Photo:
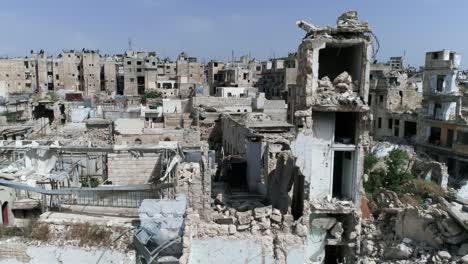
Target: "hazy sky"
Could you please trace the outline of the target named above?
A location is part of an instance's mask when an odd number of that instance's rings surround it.
[[[337,17],[346,10],[357,10],[361,20],[367,20],[382,44],[377,59],[386,60],[391,56],[402,56],[406,50],[407,63],[415,66],[423,64],[424,53],[432,50],[451,49],[465,55],[462,65],[468,65],[468,35],[467,28],[468,0],[298,0],[266,0],[262,1],[248,0],[223,1],[219,0],[97,0],[3,0],[0,11],[0,56],[27,56],[31,49],[43,49],[55,55],[62,49],[100,49],[102,54],[120,53],[128,48],[128,38],[132,39],[133,50],[155,50],[162,57],[168,56],[174,58],[182,49],[192,56],[207,60],[213,58],[225,60],[231,56],[231,50],[235,50],[235,56],[249,53],[262,60],[274,56],[284,56],[290,51],[296,51],[304,32],[295,26],[295,21],[303,19],[317,25],[335,25]]]

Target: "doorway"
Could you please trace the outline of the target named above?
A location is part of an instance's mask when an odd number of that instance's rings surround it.
[[[9,224],[8,211],[9,211],[8,208],[8,202],[4,202],[2,205],[2,219],[3,225],[7,225]]]

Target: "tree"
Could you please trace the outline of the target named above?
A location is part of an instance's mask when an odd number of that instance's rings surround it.
[[[374,194],[378,189],[383,188],[399,193],[402,191],[402,187],[415,178],[409,171],[408,168],[409,157],[406,151],[398,149],[391,150],[388,155],[384,160],[387,169],[374,167],[383,160],[371,154],[366,155],[364,162],[364,172],[368,175],[368,179],[364,186],[367,193]]]
[[[160,98],[162,97],[162,93],[161,92],[153,91],[145,91],[144,97],[148,99],[149,98]]]

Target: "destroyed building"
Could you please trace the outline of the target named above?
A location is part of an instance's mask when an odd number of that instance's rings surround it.
[[[210,86],[210,95],[216,95],[218,87],[254,87],[261,76],[262,68],[261,64],[253,58],[249,56],[242,56],[238,61],[234,61],[234,57],[231,62],[226,63],[214,60],[209,62],[207,65],[207,81]]]
[[[468,216],[465,197],[456,196],[451,188],[457,184],[467,193],[466,177],[465,92],[455,81],[461,57],[452,51],[428,52],[424,74],[405,69],[403,57],[393,57],[386,63],[374,63],[373,33],[367,22],[360,21],[355,10],[340,15],[335,26],[318,26],[299,20],[296,25],[305,32],[296,52],[261,63],[247,55],[227,62],[212,60],[206,66],[183,51],[175,61],[158,58],[155,52],[129,51],[118,56],[100,55],[98,51],[63,51],[58,58],[47,57],[43,51],[25,59],[0,61],[0,95],[5,98],[0,105],[7,114],[0,118],[0,195],[2,235],[16,234],[11,238],[0,237],[0,260],[38,263],[45,256],[55,262],[77,261],[81,263],[273,263],[284,264],[307,263],[433,263],[468,262]],[[370,173],[365,172],[366,156],[381,145],[391,144],[382,140],[415,145],[415,149],[405,146],[412,157],[404,160],[406,171],[415,171],[421,186],[402,186],[416,191],[398,193],[381,188],[373,194],[362,186],[370,181]],[[390,166],[381,160],[376,166],[385,171]],[[36,231],[29,235],[25,233],[30,227]]]
[[[338,18],[336,27],[321,28],[300,20],[297,25],[305,31],[306,35],[299,47],[297,55],[298,63],[298,74],[296,85],[290,89],[291,108],[289,113],[299,131],[297,136],[290,146],[299,172],[304,178],[304,203],[309,203],[310,211],[308,216],[310,220],[308,235],[314,242],[308,244],[309,259],[313,261],[333,261],[353,263],[359,250],[359,244],[357,228],[360,224],[360,213],[364,152],[368,148],[370,119],[368,103],[370,62],[372,58],[371,31],[366,22],[359,22],[356,12],[347,12]]]
[[[422,94],[422,74],[414,74],[410,77],[401,65],[401,62],[395,62],[391,60],[387,63],[377,63],[371,64],[370,79],[369,77],[370,86],[368,102],[373,118],[373,122],[371,128],[371,135],[378,140],[386,140],[398,142],[416,143],[417,131],[417,125],[419,121],[418,113],[421,112],[423,95]]]
[[[289,85],[296,84],[297,74],[297,61],[295,53],[290,53],[287,57],[271,59],[270,61],[262,62],[262,70],[261,77],[257,84],[261,91],[265,92],[265,97],[269,99],[282,99],[287,100],[288,90]]]
[[[467,166],[466,159],[467,157],[465,135],[466,128],[464,91],[457,84],[456,79],[461,60],[461,55],[449,50],[444,50],[440,51],[430,52],[426,54],[423,89],[424,98],[423,102],[423,110],[420,115],[420,119],[418,131],[418,150],[428,155],[435,160],[446,164],[450,175],[450,180],[454,183],[460,181],[464,182],[467,178],[466,172]]]

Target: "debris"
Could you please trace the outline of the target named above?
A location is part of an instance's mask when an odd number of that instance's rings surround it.
[[[344,231],[343,226],[341,222],[337,222],[331,230],[330,229],[330,234],[336,238],[336,239],[341,240],[342,235]]]
[[[326,217],[328,218],[317,218],[313,219],[311,225],[314,227],[324,230],[328,230],[332,228],[335,224],[336,222],[336,218]]]
[[[344,72],[340,74],[333,80],[333,84],[336,85],[341,84],[345,84],[349,85],[352,84],[352,78],[345,70]]]
[[[385,257],[389,259],[409,259],[413,252],[413,249],[402,243],[401,243],[397,245],[392,247],[387,247],[389,248],[385,249]]]
[[[270,217],[270,216],[272,213],[272,205],[268,206],[256,208],[253,209],[254,215],[255,218],[257,219],[266,217]]]
[[[443,259],[447,260],[451,259],[451,257],[450,253],[449,253],[446,251],[439,251],[437,254],[437,255],[439,258],[445,260]]]

